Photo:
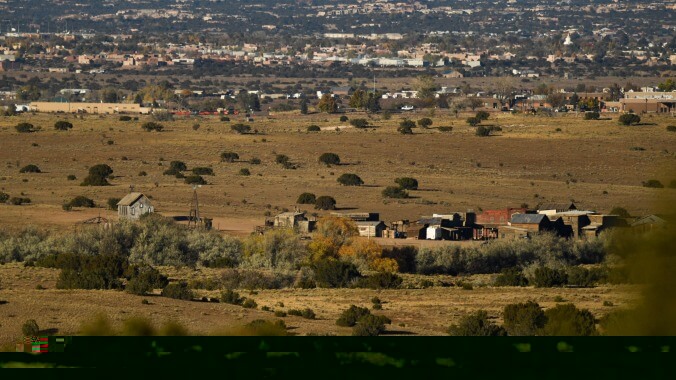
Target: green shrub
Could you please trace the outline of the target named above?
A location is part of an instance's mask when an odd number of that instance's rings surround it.
[[[339,165],[341,161],[338,155],[334,153],[323,153],[319,158],[319,162],[328,165]]]
[[[370,311],[366,308],[359,307],[355,305],[351,305],[348,309],[342,312],[340,316],[337,320],[336,325],[344,327],[352,327],[356,325],[358,320],[366,315],[370,315]]]
[[[57,121],[54,126],[56,130],[66,131],[73,128],[73,124],[69,122],[65,121]]]
[[[169,170],[171,170],[177,172],[183,171],[187,170],[187,165],[182,161],[171,161],[170,163]]]
[[[319,126],[315,125],[311,125],[307,127],[307,132],[320,132],[321,130],[321,128]]]
[[[423,128],[427,128],[431,126],[433,123],[432,119],[426,117],[426,118],[419,119],[417,123],[419,127]]]
[[[478,111],[475,116],[478,120],[483,121],[488,119],[490,115],[488,112],[484,111]]]
[[[161,295],[165,297],[183,300],[192,300],[194,297],[193,292],[189,289],[188,284],[184,281],[177,283],[171,283],[166,286],[162,291]]]
[[[81,186],[106,186],[110,185],[106,179],[111,176],[113,172],[112,168],[106,164],[98,164],[90,167],[88,176],[84,180],[81,184]]]
[[[238,123],[231,126],[231,130],[239,134],[242,134],[249,133],[251,129],[252,128],[248,125],[240,123]]]
[[[245,176],[249,176],[251,173],[249,169],[247,168],[241,168],[239,172],[239,175]]]
[[[302,310],[294,309],[288,310],[288,315],[300,316],[301,317],[307,319],[315,319],[316,315],[313,310],[309,308],[306,308]]]
[[[230,120],[230,118],[226,116],[221,116],[220,119],[221,122],[229,122]]]
[[[488,319],[488,315],[486,311],[480,310],[475,313],[465,316],[460,319],[459,323],[450,326],[447,331],[449,335],[456,336],[505,336],[506,332],[504,328],[497,325]]]
[[[381,316],[376,316],[371,314],[367,314],[358,319],[357,324],[353,328],[352,332],[352,336],[377,336],[381,334],[385,331],[385,323],[392,323],[388,318]]]
[[[397,129],[398,132],[402,134],[413,134],[413,131],[411,127],[409,126],[399,126]]]
[[[567,284],[570,285],[580,287],[593,287],[599,279],[599,275],[598,271],[594,270],[589,270],[585,268],[577,266],[568,268],[567,274]]]
[[[317,197],[315,204],[315,209],[324,210],[331,210],[335,209],[336,204],[336,200],[332,197],[328,196],[319,196],[321,197]]]
[[[510,336],[533,336],[537,334],[539,330],[543,328],[547,321],[544,312],[537,302],[529,301],[525,303],[511,304],[505,306],[503,313],[504,327]]]
[[[400,128],[404,128],[411,129],[416,127],[416,123],[413,121],[409,119],[405,119],[401,121],[399,125]]]
[[[596,334],[595,319],[591,312],[586,309],[579,310],[572,304],[561,304],[544,312],[547,322],[542,330],[542,334],[548,336],[588,336]]]
[[[544,266],[542,267],[536,268],[533,274],[533,278],[529,279],[529,282],[533,284],[536,287],[557,287],[565,285],[567,282],[567,275],[565,271],[561,270],[553,269]]]
[[[354,285],[355,287],[375,289],[394,289],[399,288],[403,281],[401,277],[395,274],[387,272],[380,272],[375,274],[363,277],[356,281]]]
[[[156,269],[150,266],[143,266],[138,268],[134,268],[134,272],[125,289],[128,293],[139,295],[143,295],[155,289],[164,288],[169,284],[167,277],[163,275]]]
[[[9,199],[9,203],[12,205],[17,205],[27,204],[31,203],[31,199],[26,197],[13,197]]]
[[[223,162],[227,162],[231,163],[240,158],[238,154],[234,152],[223,152],[221,155],[221,161]]]
[[[240,305],[244,302],[245,298],[241,297],[240,297],[239,293],[229,289],[227,289],[221,293],[220,301],[224,303],[226,303],[236,305]]]
[[[261,160],[258,158],[251,158],[249,161],[250,164],[255,165],[259,165],[261,164]]]
[[[198,175],[189,175],[191,176],[186,176],[184,182],[187,184],[202,185],[206,185],[207,181],[202,177]]]
[[[287,313],[283,311],[279,310],[278,310],[274,312],[274,316],[277,317],[286,317],[287,315]]]
[[[478,126],[475,133],[476,136],[485,137],[490,135],[491,131],[491,129],[483,126]]]
[[[36,262],[36,265],[45,266],[52,266],[62,269],[57,280],[56,289],[119,289],[123,287],[120,279],[128,269],[128,260],[126,256],[114,253],[107,254],[103,253],[96,255],[74,254],[62,253],[51,257],[47,256],[42,258]]]
[[[246,298],[242,303],[242,307],[251,309],[255,309],[257,307],[257,303],[252,299],[250,298]]]
[[[638,124],[641,120],[639,116],[635,114],[631,113],[627,113],[629,114],[624,114],[620,116],[618,120],[621,124],[626,126]]]
[[[252,321],[244,326],[244,331],[238,332],[237,336],[238,335],[259,336],[283,336],[287,335],[287,329],[284,321],[280,320],[273,322],[265,320],[260,319]]]
[[[18,171],[21,173],[41,173],[41,171],[38,166],[37,166],[33,164],[30,164],[25,166]]]
[[[447,126],[443,126],[436,128],[441,132],[451,132],[453,129],[453,127]]]
[[[298,198],[296,202],[298,204],[315,204],[316,202],[316,198],[315,194],[309,193],[305,192],[307,193],[302,193]]]
[[[35,128],[33,124],[23,122],[16,125],[15,128],[19,133],[29,133],[36,132],[38,129]]]
[[[67,180],[72,181],[77,179],[77,177],[75,175],[71,174],[67,176]]]
[[[25,321],[23,325],[22,326],[22,334],[27,337],[30,336],[37,336],[40,334],[40,330],[38,325],[36,321],[34,319],[30,319],[30,320]]]
[[[124,121],[122,122],[131,121],[132,119],[131,117],[126,115],[123,115],[119,117],[119,121]]]
[[[356,128],[365,128],[369,127],[369,123],[367,119],[361,118],[356,118],[358,119],[354,119],[350,120],[350,124]]]
[[[528,285],[528,280],[518,268],[507,268],[502,270],[500,274],[496,278],[493,286],[520,286],[520,287]]]
[[[337,288],[348,287],[352,281],[360,276],[358,269],[354,264],[336,260],[329,259],[320,261],[314,264],[315,280],[318,286],[328,288]]]
[[[654,179],[650,179],[650,180],[642,182],[642,186],[644,187],[653,188],[664,188],[664,185],[658,180]]]
[[[151,131],[155,131],[160,132],[165,128],[162,124],[155,122],[150,121],[152,122],[147,122],[143,123],[141,127],[146,131],[150,132]]]
[[[113,210],[117,210],[117,204],[122,200],[119,198],[108,198],[107,202],[108,209]]]
[[[479,124],[480,124],[481,120],[475,117],[470,117],[466,119],[467,124],[471,126],[475,126]]]
[[[72,199],[69,203],[70,206],[75,207],[80,207],[91,208],[95,207],[95,202],[91,199],[84,196],[76,196],[76,197]]]
[[[600,115],[599,112],[591,111],[589,112],[585,112],[584,117],[585,120],[598,120],[600,119]]]
[[[8,201],[10,197],[10,195],[1,191],[0,192],[0,203],[4,203]]]
[[[347,122],[349,120],[347,116],[343,115],[341,117],[340,115],[339,121],[342,122]]]
[[[340,176],[337,180],[338,183],[345,186],[359,186],[365,183],[363,181],[358,175],[350,173],[345,173]]]
[[[396,178],[394,182],[398,184],[401,188],[409,190],[417,190],[419,185],[417,180],[415,178],[407,177],[403,177],[401,178]]]
[[[407,191],[400,187],[396,186],[387,186],[382,192],[382,196],[388,198],[398,198],[400,199],[409,198],[409,195]]]
[[[666,127],[666,130],[669,132],[676,132],[676,125],[670,125]]]

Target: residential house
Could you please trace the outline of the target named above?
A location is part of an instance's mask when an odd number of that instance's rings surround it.
[[[117,203],[118,211],[118,217],[121,219],[134,220],[138,220],[142,215],[154,212],[154,208],[151,203],[149,198],[142,193],[138,192],[132,192],[128,194]]]

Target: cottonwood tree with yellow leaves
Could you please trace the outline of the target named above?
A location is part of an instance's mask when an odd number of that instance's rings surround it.
[[[395,260],[388,258],[382,258],[382,248],[375,241],[355,239],[358,234],[357,225],[350,219],[331,216],[319,220],[312,241],[309,245],[310,257],[313,262],[330,259],[338,259],[353,262],[361,271],[368,270],[375,271],[398,272],[398,265]]]

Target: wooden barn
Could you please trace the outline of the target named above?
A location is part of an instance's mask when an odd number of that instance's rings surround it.
[[[120,219],[137,220],[143,215],[154,212],[154,208],[151,203],[148,197],[146,197],[143,193],[137,192],[131,192],[123,198],[117,203],[118,211],[118,215]]]

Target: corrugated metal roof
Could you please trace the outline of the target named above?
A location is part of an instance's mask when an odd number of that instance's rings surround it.
[[[513,214],[511,221],[512,224],[540,224],[544,219],[548,219],[546,215],[542,214]]]
[[[572,203],[560,203],[542,204],[539,208],[538,206],[538,210],[576,210],[577,208],[574,203],[570,202]]]
[[[144,196],[143,193],[137,192],[133,192],[128,194],[117,203],[118,206],[129,206],[136,202],[137,200],[143,196]]]

